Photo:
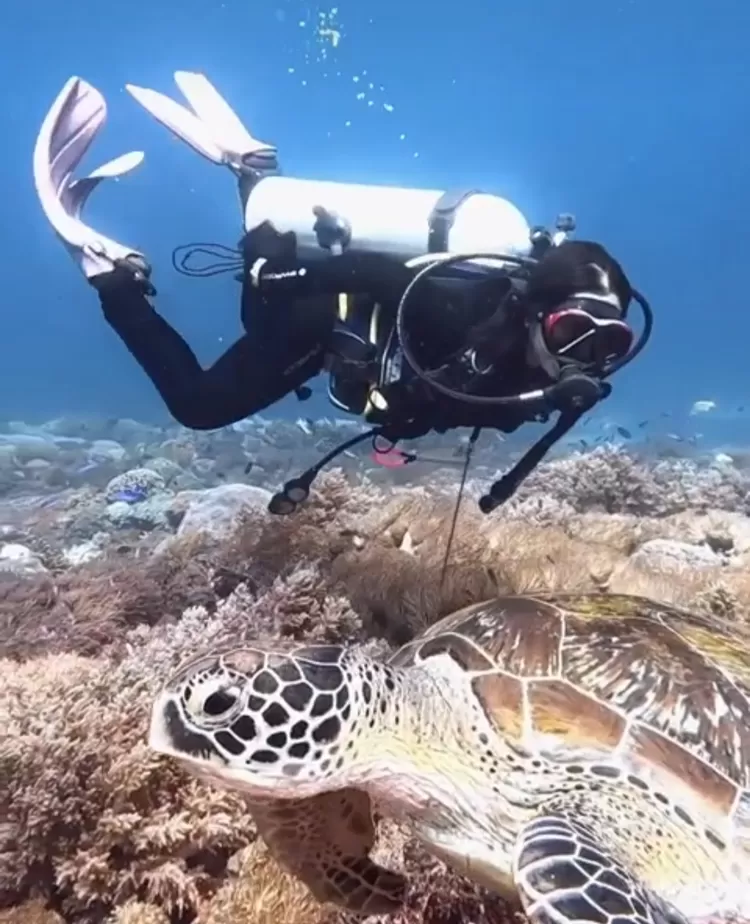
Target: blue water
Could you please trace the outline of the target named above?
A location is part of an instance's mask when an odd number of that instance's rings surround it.
[[[171,138],[121,89],[128,81],[179,97],[171,77],[176,69],[203,71],[234,106],[253,133],[278,145],[287,175],[438,188],[479,187],[511,198],[533,223],[550,224],[561,210],[577,215],[579,237],[598,239],[622,262],[634,285],[650,298],[658,319],[648,352],[615,379],[615,395],[600,412],[630,421],[668,409],[684,415],[696,398],[717,400],[728,436],[738,436],[743,415],[733,409],[749,400],[750,295],[747,280],[750,203],[750,68],[747,64],[750,6],[748,1],[544,0],[523,4],[467,0],[456,4],[395,0],[342,0],[332,18],[342,37],[337,49],[314,26],[332,7],[282,0],[262,4],[254,0],[130,0],[126,2],[31,3],[5,2],[0,13],[0,111],[4,121],[0,160],[4,208],[1,236],[4,276],[0,346],[0,415],[30,420],[81,411],[163,420],[167,417],[150,384],[104,322],[95,297],[45,223],[32,186],[31,153],[41,120],[67,78],[75,73],[97,86],[108,100],[111,117],[91,159],[91,166],[131,149],[144,149],[147,159],[135,174],[97,194],[87,217],[95,227],[146,252],[154,267],[159,309],[188,339],[204,363],[211,363],[239,333],[238,285],[230,279],[188,280],[171,270],[172,247],[196,238],[234,244],[242,233],[232,177]],[[329,411],[322,398],[304,408],[305,415]],[[275,410],[297,416],[298,404],[287,401]],[[370,81],[375,89],[356,99]]]

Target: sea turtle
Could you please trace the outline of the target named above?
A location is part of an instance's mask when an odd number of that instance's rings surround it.
[[[750,920],[750,654],[742,637],[715,621],[641,597],[603,594],[500,596],[442,619],[383,663],[352,647],[301,645],[291,648],[248,645],[194,660],[173,677],[153,705],[150,747],[178,759],[199,776],[246,793],[260,833],[274,852],[321,900],[332,901],[360,915],[396,910],[404,896],[404,881],[369,858],[375,834],[370,805],[406,824],[431,852],[483,885],[518,898],[532,924],[667,924]]]

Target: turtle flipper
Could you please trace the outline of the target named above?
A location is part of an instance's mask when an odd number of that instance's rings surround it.
[[[531,924],[590,924],[600,924],[604,920],[621,924],[688,924],[687,919],[640,881],[638,877],[618,861],[601,838],[596,836],[592,828],[572,815],[552,812],[537,817],[524,826],[516,843],[513,865],[514,878],[524,910]]]
[[[375,828],[372,818],[370,800],[366,793],[351,789],[344,789],[298,800],[283,799],[272,803],[251,804],[250,808],[261,836],[279,862],[308,886],[318,901],[334,903],[354,914],[371,915],[393,912],[401,906],[405,892],[405,878],[376,864],[369,856],[375,837]]]

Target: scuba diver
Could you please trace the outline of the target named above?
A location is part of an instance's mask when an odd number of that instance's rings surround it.
[[[304,401],[311,393],[305,382],[327,371],[329,398],[337,408],[363,418],[372,428],[346,441],[275,495],[268,508],[275,514],[290,514],[306,499],[316,474],[342,451],[369,438],[377,452],[395,451],[398,442],[461,427],[472,428],[465,465],[482,428],[511,432],[527,422],[545,421],[557,411],[559,420],[479,501],[485,513],[507,500],[549,450],[589,410],[612,391],[607,379],[644,349],[653,321],[647,301],[632,288],[619,263],[600,244],[567,238],[574,227],[572,216],[560,216],[554,233],[531,226],[509,201],[470,189],[456,193],[299,180],[281,175],[274,147],[254,139],[205,76],[180,71],[174,76],[192,111],[157,92],[128,85],[129,92],[160,122],[210,161],[229,167],[238,179],[245,233],[237,250],[199,243],[176,249],[173,262],[178,271],[197,277],[231,271],[242,284],[241,317],[245,333],[209,368],[204,370],[183,338],[156,312],[150,266],[141,253],[93,231],[80,218],[92,190],[104,179],[120,177],[142,162],[141,152],[123,155],[78,181],[71,176],[106,119],[106,104],[97,90],[78,77],[70,78],[48,113],[37,140],[33,161],[37,192],[48,220],[99,296],[104,316],[155,386],[173,417],[189,429],[217,429],[258,413],[290,393]],[[627,318],[633,299],[641,306],[645,324],[637,340]]]

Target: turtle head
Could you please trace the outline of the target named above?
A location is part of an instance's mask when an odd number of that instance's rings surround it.
[[[356,758],[357,742],[353,713],[369,708],[360,665],[351,664],[351,654],[337,646],[300,646],[288,654],[249,646],[209,655],[185,663],[170,679],[153,704],[148,745],[155,751],[177,759],[196,775],[259,798],[311,795],[348,782],[347,774]]]

